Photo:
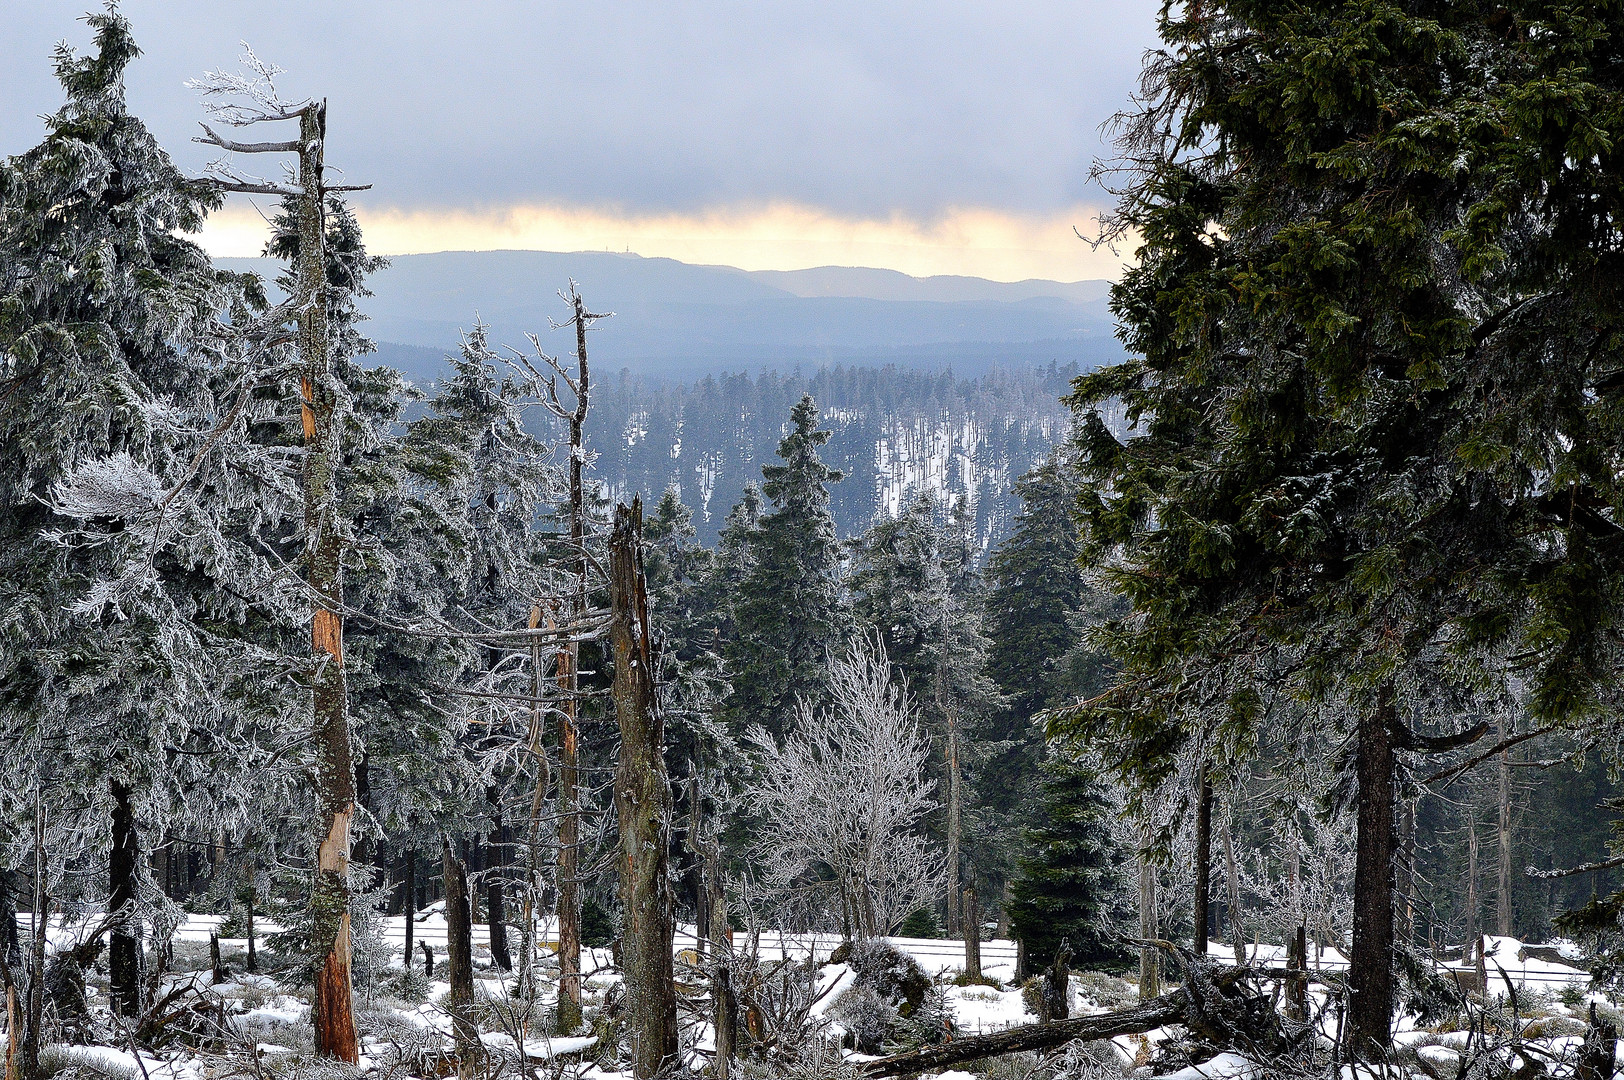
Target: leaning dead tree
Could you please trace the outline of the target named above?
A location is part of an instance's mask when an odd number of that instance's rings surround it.
[[[272,142],[241,142],[221,136],[205,123],[199,141],[235,154],[297,154],[293,179],[276,182],[241,175],[224,159],[210,166],[214,182],[224,191],[278,195],[290,201],[297,225],[298,249],[294,267],[296,331],[300,373],[306,580],[311,598],[311,727],[320,827],[312,901],[312,944],[318,955],[312,1016],[318,1053],[354,1064],[359,1059],[351,989],[349,857],[356,797],[343,644],[343,532],[339,518],[338,471],[341,462],[342,390],[331,367],[324,213],[327,194],[370,186],[328,185],[324,178],[326,101],[285,102],[273,82],[281,70],[261,61],[248,49],[243,57],[249,76],[214,71],[194,82],[216,122],[238,128],[276,121],[298,121],[298,138]]]
[[[674,898],[666,861],[670,838],[671,794],[663,754],[663,725],[656,694],[656,660],[641,552],[641,499],[635,497],[631,507],[617,505],[609,545],[609,569],[612,618],[610,632],[613,661],[612,699],[621,737],[614,791],[622,853],[622,898],[627,916],[622,953],[635,1079],[646,1080],[670,1069],[678,1055],[677,1007],[673,964]]]

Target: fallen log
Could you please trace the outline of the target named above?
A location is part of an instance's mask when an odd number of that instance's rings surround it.
[[[957,1039],[950,1042],[863,1063],[859,1068],[862,1076],[877,1078],[924,1072],[935,1072],[965,1062],[1010,1053],[1053,1048],[1074,1040],[1093,1040],[1148,1031],[1182,1020],[1189,1001],[1184,990],[1179,989],[1124,1010],[1007,1029],[989,1034]]]

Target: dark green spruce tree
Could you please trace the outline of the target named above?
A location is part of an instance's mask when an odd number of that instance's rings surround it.
[[[1025,830],[1008,912],[1012,935],[1023,944],[1029,969],[1050,965],[1062,941],[1068,944],[1075,960],[1095,963],[1122,957],[1122,947],[1113,940],[1112,929],[1124,921],[1132,906],[1125,869],[1132,856],[1114,840],[1109,818],[1117,811],[1107,797],[1096,768],[1062,751],[1051,755],[1042,765],[1041,788],[1033,823]]]
[[[1482,354],[1519,303],[1500,275],[1510,238],[1492,166],[1505,129],[1487,102],[1508,36],[1488,4],[1313,3],[1291,6],[1238,2],[1170,5],[1160,18],[1164,49],[1149,61],[1141,110],[1124,123],[1125,182],[1116,224],[1140,237],[1139,259],[1112,294],[1132,360],[1080,378],[1072,401],[1087,422],[1082,441],[1084,560],[1108,576],[1134,613],[1109,625],[1110,652],[1121,669],[1111,692],[1071,712],[1067,729],[1096,746],[1142,793],[1172,775],[1182,754],[1247,756],[1276,696],[1310,702],[1348,735],[1357,844],[1349,1018],[1352,1051],[1363,1058],[1385,1052],[1395,1005],[1394,809],[1400,754],[1444,749],[1484,733],[1451,731],[1451,717],[1416,705],[1440,694],[1466,698],[1505,677],[1481,613],[1515,611],[1518,599],[1498,575],[1527,557],[1494,474],[1472,447],[1484,400]],[[1110,398],[1122,401],[1138,437],[1117,440],[1093,408]]]
[[[782,464],[763,466],[763,492],[772,505],[749,538],[750,564],[739,586],[732,610],[733,636],[723,647],[733,688],[726,711],[735,732],[759,724],[779,736],[797,697],[820,701],[824,692],[826,662],[838,650],[849,620],[840,588],[841,550],[829,508],[829,486],[842,476],[821,461],[819,451],[831,434],[818,428],[818,408],[809,394],[791,409],[790,430],[777,448]]]

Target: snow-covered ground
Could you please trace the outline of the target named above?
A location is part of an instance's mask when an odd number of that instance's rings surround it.
[[[1508,983],[1518,991],[1524,1035],[1541,1053],[1571,1060],[1582,1035],[1584,1009],[1593,996],[1571,944],[1530,946],[1512,938],[1488,937],[1484,945],[1489,998],[1505,997]],[[1000,985],[951,985],[964,963],[962,943],[943,939],[890,939],[937,980],[960,1038],[1035,1022],[1019,987],[1013,984],[1014,944],[1005,940],[982,943],[983,972]],[[205,988],[241,1045],[240,1049],[268,1065],[310,1054],[309,1004],[266,975],[236,974],[227,982]],[[434,981],[420,1005],[381,994],[361,994],[363,1067],[396,1077],[415,1075],[407,1067],[413,1053],[442,1053],[450,1033],[450,1019],[440,1003],[450,987]],[[115,1080],[205,1080],[219,1071],[206,1055],[134,1053],[133,1046],[52,1047],[60,1066],[76,1065]],[[810,959],[822,962],[813,1014],[839,1031],[837,1003],[856,981],[850,966],[826,962],[840,940],[834,936],[769,933],[754,940],[763,960]],[[480,1038],[491,1051],[512,1056],[521,1048],[532,1061],[579,1054],[583,1061],[574,1070],[581,1080],[622,1080],[590,1062],[599,1039],[591,1033],[552,1038],[538,1030],[509,1025],[510,1030],[484,1030]],[[1407,1017],[1400,1022],[1394,1043],[1425,1073],[1453,1075],[1470,1046],[1471,1032],[1420,1026]],[[1073,1016],[1107,1012],[1138,1000],[1136,985],[1123,978],[1087,972],[1073,974],[1070,990]],[[1246,1080],[1261,1071],[1247,1059],[1227,1053],[1194,1068],[1168,1073],[1165,1080]],[[1123,1073],[1143,1074],[1156,1045],[1173,1033],[1162,1030],[1109,1040]],[[587,1006],[600,1005],[619,982],[606,950],[588,950],[583,960]],[[500,1003],[511,980],[489,966],[487,929],[477,926],[475,948],[479,998]],[[418,914],[412,936],[443,957],[447,930],[439,907]],[[206,943],[222,921],[216,916],[194,915],[175,933],[180,943]],[[1475,990],[1477,962],[1457,949],[1437,966]],[[1261,967],[1284,967],[1286,956],[1278,947],[1250,945],[1245,959]],[[1332,949],[1310,954],[1310,969],[1328,974],[1347,969],[1347,958]],[[405,920],[385,919],[383,928],[399,969],[404,954]],[[54,950],[74,942],[83,927],[53,921],[48,938]],[[675,944],[680,957],[695,960],[693,927],[683,927]],[[696,1054],[713,1049],[711,1032],[702,1024],[690,1030]],[[222,948],[239,966],[245,939],[222,939]],[[541,992],[544,1013],[550,1013],[557,999],[550,974]],[[1232,945],[1214,940],[1208,950],[1216,959],[1233,959]],[[1335,1040],[1334,1013],[1325,1011],[1321,1034]],[[971,1073],[957,1070],[941,1074],[938,1080],[970,1080]],[[205,982],[206,971],[171,977]],[[743,948],[753,943],[740,933],[734,944]],[[278,928],[262,921],[257,929],[269,934]],[[1311,997],[1324,1001],[1316,986]]]

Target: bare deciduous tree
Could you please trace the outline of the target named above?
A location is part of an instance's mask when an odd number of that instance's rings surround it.
[[[885,933],[908,914],[937,898],[946,871],[940,853],[916,830],[934,808],[933,783],[925,774],[931,747],[920,729],[917,708],[905,685],[896,682],[882,644],[866,640],[830,665],[831,705],[819,709],[800,701],[789,734],[781,745],[759,726],[748,739],[761,758],[761,771],[748,799],[766,823],[761,849],[764,883],[782,890],[815,887],[832,879],[848,931],[860,936]]]

